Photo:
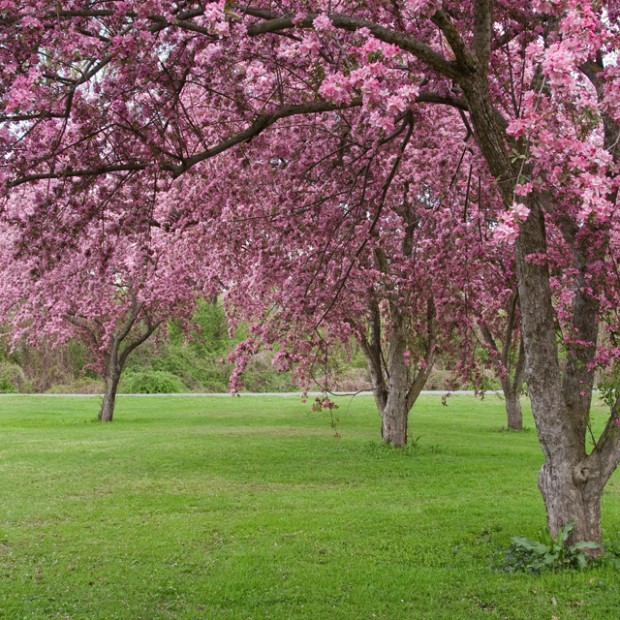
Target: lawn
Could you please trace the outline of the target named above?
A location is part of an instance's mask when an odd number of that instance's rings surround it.
[[[535,537],[544,524],[544,510],[535,482],[542,458],[529,414],[525,433],[499,432],[504,420],[502,401],[495,397],[452,396],[444,407],[439,396],[423,396],[412,413],[411,432],[416,445],[400,453],[380,446],[378,418],[371,398],[339,399],[337,438],[325,413],[313,413],[295,397],[120,397],[115,422],[106,426],[95,422],[98,398],[0,397],[0,618],[14,620],[296,619],[330,620],[385,619],[617,619],[620,607],[620,575],[610,567],[536,575],[506,573],[494,569],[496,553],[516,535]],[[609,483],[603,505],[605,536],[609,542],[620,542],[620,475]]]

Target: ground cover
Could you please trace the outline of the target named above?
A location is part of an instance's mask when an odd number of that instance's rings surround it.
[[[116,422],[107,426],[95,423],[98,398],[3,396],[0,401],[0,618],[14,620],[293,619],[548,619],[617,619],[620,606],[619,574],[610,567],[536,575],[504,573],[493,569],[495,553],[516,535],[535,537],[544,523],[544,510],[535,482],[542,458],[533,428],[523,434],[500,432],[505,416],[503,403],[494,397],[451,396],[445,408],[439,396],[422,396],[411,417],[415,446],[398,453],[378,443],[379,420],[371,398],[339,399],[337,439],[325,413],[313,413],[295,397],[119,397]],[[620,541],[620,478],[617,473],[607,488],[603,501],[605,537],[614,543]],[[533,426],[527,410],[525,426]]]

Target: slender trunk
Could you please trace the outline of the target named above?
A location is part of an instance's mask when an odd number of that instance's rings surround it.
[[[505,404],[507,417],[507,428],[511,430],[522,431],[523,427],[522,412],[520,400],[520,394],[518,390],[513,390],[511,385],[507,385],[502,381],[502,387],[505,400]]]
[[[119,358],[119,351],[120,341],[116,336],[112,341],[108,354],[108,358],[104,370],[104,391],[103,400],[99,414],[98,420],[102,422],[111,422],[113,419],[117,391],[122,372],[123,364]]]
[[[523,338],[519,338],[519,346],[516,363],[511,364],[511,356],[513,345],[513,339],[515,327],[517,302],[518,296],[514,294],[513,299],[509,305],[508,320],[501,344],[501,352],[497,346],[496,341],[486,323],[482,321],[479,325],[482,337],[487,345],[492,349],[495,373],[499,378],[505,400],[507,419],[507,429],[521,431],[523,428],[520,398],[521,388],[524,380],[525,366],[525,354]]]
[[[520,337],[519,350],[512,380],[507,377],[505,382],[502,382],[502,388],[504,392],[506,403],[507,423],[507,427],[512,430],[523,431],[523,425],[522,412],[520,398],[522,386],[524,382],[525,370],[525,351],[523,337]],[[505,358],[508,359],[508,353]]]
[[[117,391],[121,375],[120,369],[110,373],[106,373],[104,380],[104,392],[102,405],[98,416],[98,420],[104,422],[111,422],[113,419]]]

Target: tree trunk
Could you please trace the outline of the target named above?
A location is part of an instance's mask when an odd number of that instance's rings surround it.
[[[569,544],[579,541],[591,541],[601,545],[602,541],[601,522],[601,498],[603,486],[598,478],[588,479],[589,473],[580,463],[574,463],[574,459],[568,453],[563,456],[547,460],[540,471],[538,483],[545,504],[549,531],[554,535],[569,522],[574,524],[569,540]],[[591,555],[598,555],[602,550],[602,546],[599,552],[594,551]]]
[[[526,360],[526,376],[537,432],[545,461],[539,476],[539,486],[545,504],[549,531],[554,537],[569,521],[574,523],[568,545],[584,540],[601,544],[600,499],[603,489],[618,461],[617,442],[612,433],[613,420],[608,421],[607,429],[590,456],[586,455],[585,444],[593,377],[589,364],[594,348],[588,344],[569,348],[563,376],[559,361],[556,333],[556,319],[547,263],[538,259],[547,253],[545,213],[550,197],[543,194],[533,194],[528,197],[529,216],[521,226],[517,244],[517,274]],[[519,170],[513,170],[508,157],[506,133],[498,126],[484,76],[463,77],[461,84],[470,107],[470,115],[479,145],[497,182],[507,208],[513,203],[514,179],[519,178]],[[582,343],[596,343],[597,309],[594,296],[589,296],[577,277],[573,303],[572,338]],[[564,236],[574,254],[574,265],[578,273],[582,272],[583,261],[575,233],[563,229]]]
[[[539,476],[539,487],[546,507],[548,529],[554,537],[569,522],[575,524],[567,544],[579,541],[591,541],[601,545],[600,498],[607,479],[608,463],[600,463],[597,450],[588,458],[585,448],[593,375],[588,366],[588,357],[592,355],[592,350],[586,346],[569,347],[563,377],[560,368],[555,332],[555,320],[547,266],[530,259],[531,254],[542,254],[546,253],[544,211],[536,201],[531,201],[531,214],[522,227],[518,242],[517,261],[524,337],[527,362],[527,379],[534,417],[544,457],[544,463]],[[595,301],[579,286],[575,291],[573,306],[575,331],[582,342],[596,342],[597,327]]]
[[[372,381],[374,398],[381,417],[381,436],[384,442],[397,447],[403,447],[407,444],[408,416],[411,408],[409,394],[410,382],[408,377],[407,368],[404,362],[405,340],[399,347],[398,339],[393,333],[390,344],[392,348],[389,355],[385,372],[381,367],[380,361],[373,360],[367,353],[368,366]],[[401,360],[396,359],[399,354]]]
[[[523,427],[522,412],[520,400],[520,394],[518,390],[513,390],[511,386],[505,386],[502,384],[503,391],[505,399],[505,403],[507,418],[507,428],[511,430],[522,431]]]
[[[370,302],[371,318],[369,340],[361,339],[361,346],[366,357],[373,388],[373,393],[381,418],[381,435],[384,442],[395,447],[401,448],[406,446],[408,438],[408,416],[427,380],[434,362],[436,336],[435,331],[435,306],[432,298],[427,300],[427,330],[423,353],[424,357],[419,366],[411,366],[411,360],[406,360],[406,353],[408,345],[407,332],[408,326],[405,318],[397,307],[391,306],[391,330],[386,357],[383,353],[381,318],[378,305],[371,297]]]
[[[514,376],[510,382],[509,378],[504,392],[506,399],[507,423],[509,429],[523,431],[523,425],[521,403],[520,397],[525,375],[526,365],[525,349],[523,337],[521,335],[520,340],[518,356],[514,371]],[[506,354],[506,360],[510,356]]]
[[[102,422],[111,422],[113,419],[117,391],[121,375],[120,368],[116,367],[106,374],[104,380],[104,392],[102,405],[97,419]]]
[[[407,391],[406,383],[398,388],[392,386],[386,405],[381,411],[382,426],[381,431],[382,438],[384,442],[395,447],[401,448],[406,446],[408,437],[408,418],[410,407],[408,406]]]

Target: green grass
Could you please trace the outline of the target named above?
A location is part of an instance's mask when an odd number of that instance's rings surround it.
[[[541,457],[534,430],[522,434],[498,432],[504,421],[502,402],[493,396],[481,401],[468,396],[453,396],[443,408],[438,397],[422,396],[413,413],[411,435],[418,438],[416,446],[399,453],[380,446],[378,418],[370,398],[341,399],[337,440],[325,414],[313,414],[295,398],[261,397],[120,397],[114,424],[95,424],[98,398],[0,397],[0,618],[13,620],[294,619],[332,620],[381,619],[618,619],[620,596],[618,573],[607,567],[538,575],[509,574],[492,570],[493,556],[516,535],[535,537],[544,524],[544,508],[535,484]],[[610,542],[620,540],[620,481],[618,475],[609,483],[603,505],[605,535]]]

